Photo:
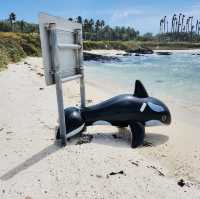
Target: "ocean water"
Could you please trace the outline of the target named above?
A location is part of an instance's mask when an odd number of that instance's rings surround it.
[[[175,52],[169,56],[164,56],[153,54],[154,55],[134,56],[135,55],[126,57],[120,56],[121,62],[104,62],[106,63],[91,61],[85,63],[85,68],[86,80],[98,86],[106,91],[112,95],[122,93],[134,93],[134,81],[137,79],[141,80],[145,86],[150,96],[156,97],[162,100],[162,99],[170,101],[177,104],[193,108],[194,109],[200,109],[200,55],[192,55],[192,52]]]

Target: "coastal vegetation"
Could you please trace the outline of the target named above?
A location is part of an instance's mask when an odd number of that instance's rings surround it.
[[[169,22],[165,15],[160,21],[160,32],[157,36],[151,33],[147,33],[141,36],[139,32],[132,27],[111,27],[106,24],[104,20],[84,19],[80,16],[74,19],[70,18],[68,20],[74,21],[83,24],[83,37],[84,41],[83,44],[85,50],[100,49],[112,49],[129,51],[140,48],[146,48],[162,50],[161,49],[167,50],[171,49],[175,50],[182,49],[189,49],[200,48],[200,20],[197,20],[194,26],[194,17],[190,17],[186,19],[186,16],[180,13],[179,15],[173,15],[170,28]],[[41,56],[41,51],[39,33],[39,28],[38,24],[30,23],[26,22],[23,20],[18,21],[15,13],[10,13],[7,19],[0,21],[0,70],[6,67],[8,63],[18,61],[22,58],[28,56]]]
[[[11,32],[7,33],[0,33],[0,70],[6,68],[7,64],[11,62],[16,62],[23,58],[27,56],[41,56],[40,40],[38,34],[36,33],[16,33]]]
[[[185,14],[181,13],[177,14],[174,14],[171,18],[171,20],[168,20],[167,16],[164,16],[160,21],[160,33],[158,36],[160,40],[171,41],[180,41],[199,42],[200,40],[200,19],[195,19],[194,16],[186,16]]]

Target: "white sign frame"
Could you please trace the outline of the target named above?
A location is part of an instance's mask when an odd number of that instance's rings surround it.
[[[49,33],[48,29],[50,28],[51,24],[55,24],[54,25],[53,29],[59,31],[65,31],[70,32],[72,33],[77,31],[78,29],[82,34],[82,25],[78,23],[67,20],[60,17],[51,16],[51,15],[44,13],[40,13],[39,16],[39,21],[40,33],[42,52],[43,58],[44,72],[46,84],[49,85],[55,84],[55,79],[53,73],[55,69],[52,65],[52,58],[50,54],[50,49],[49,49],[51,45],[49,39]],[[60,48],[65,49],[67,48],[73,51],[74,50],[78,47],[75,43],[70,43],[67,47],[66,42],[64,45],[60,43],[61,44],[58,43],[56,48],[55,48],[57,56],[58,57],[56,65],[59,65],[60,60],[59,59],[59,53],[57,52]],[[79,46],[80,47],[79,52],[80,56],[82,56],[82,40],[79,41]],[[72,73],[68,75],[68,77],[77,75]],[[67,63],[70,60],[66,60]],[[57,40],[59,39],[57,35]],[[54,66],[57,67],[59,66]]]

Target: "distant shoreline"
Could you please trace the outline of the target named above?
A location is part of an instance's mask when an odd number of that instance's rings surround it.
[[[41,56],[41,52],[40,39],[38,34],[14,33],[16,32],[1,32],[0,35],[0,71],[5,69],[9,63],[17,62],[24,58],[28,56]],[[169,42],[149,41],[145,41],[134,40],[130,41],[83,41],[83,49],[87,51],[92,50],[117,50],[129,52],[139,48],[156,50],[160,51],[165,50],[165,51],[180,50],[195,50],[200,49],[200,43],[182,42]]]
[[[141,48],[148,48],[154,50],[191,50],[200,49],[200,43],[182,42],[167,42],[151,41],[147,41],[143,42],[139,41],[84,41],[84,49],[87,50],[93,50],[97,49],[102,50],[113,50],[111,49],[118,50],[127,50]]]

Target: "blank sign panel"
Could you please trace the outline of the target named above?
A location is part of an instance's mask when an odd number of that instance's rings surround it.
[[[63,18],[51,16],[45,13],[40,13],[39,18],[40,32],[42,51],[45,74],[46,85],[50,85],[55,84],[53,73],[56,71],[60,73],[61,78],[67,78],[79,74],[80,70],[80,62],[82,51],[82,39],[77,34],[82,34],[82,25],[78,23],[69,21]],[[52,30],[54,30],[56,40],[51,44],[51,36]],[[52,64],[52,60],[54,60],[55,64]],[[50,46],[53,50],[53,54],[51,51]],[[51,31],[48,29],[51,25]],[[80,41],[77,41],[77,38],[80,38]]]

